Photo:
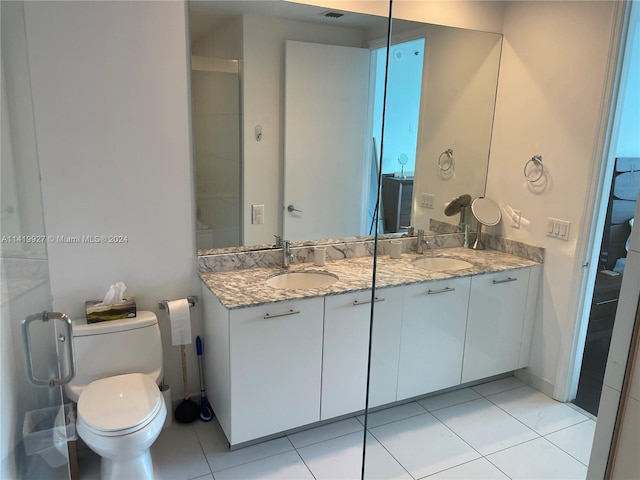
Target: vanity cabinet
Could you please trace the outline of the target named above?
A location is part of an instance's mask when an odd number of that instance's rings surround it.
[[[322,383],[321,420],[355,412],[365,408],[371,305],[371,292],[359,292],[325,297],[325,304]],[[372,343],[370,391],[369,405],[373,407],[395,401],[400,343],[400,332],[402,309],[402,287],[395,287],[376,290]]]
[[[400,400],[425,394],[460,384],[467,314],[467,305],[470,293],[471,277],[462,277],[411,285],[405,287],[401,334],[401,346],[398,376],[397,399]]]
[[[462,384],[520,368],[520,356],[527,309],[527,301],[529,286],[530,268],[525,268],[503,272],[472,276],[464,351],[464,360],[462,374]]]
[[[232,446],[363,410],[365,406],[371,306],[371,292],[363,291],[275,302],[256,306],[227,309],[205,285],[202,295],[205,319],[203,329],[205,372],[210,401],[220,425]],[[373,322],[369,406],[375,407],[419,396],[525,367],[528,363],[541,267],[533,266],[500,272],[416,283],[377,289]]]

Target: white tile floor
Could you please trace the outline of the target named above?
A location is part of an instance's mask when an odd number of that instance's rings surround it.
[[[595,425],[594,421],[571,406],[554,401],[513,377],[424,399],[373,413],[369,416],[365,475],[367,479],[419,479],[426,478],[449,479],[585,479]],[[152,448],[152,454],[160,479],[181,480],[272,479],[276,480],[331,479],[360,479],[364,416],[358,416],[230,452],[225,437],[216,421],[184,425],[176,424],[164,430]],[[86,448],[79,451],[81,480],[98,479],[99,458]]]

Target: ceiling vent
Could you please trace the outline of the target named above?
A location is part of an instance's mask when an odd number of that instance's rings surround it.
[[[339,12],[333,11],[326,11],[320,14],[320,15],[325,18],[334,20],[340,18],[344,16],[344,14]]]

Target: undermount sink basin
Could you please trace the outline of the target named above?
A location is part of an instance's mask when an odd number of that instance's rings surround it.
[[[327,287],[339,280],[339,277],[329,272],[319,271],[296,271],[279,273],[268,277],[265,283],[271,287],[281,289],[307,289]]]
[[[424,257],[413,260],[412,264],[416,267],[429,270],[439,270],[454,271],[469,268],[473,266],[471,263],[461,260],[452,258],[440,257]]]

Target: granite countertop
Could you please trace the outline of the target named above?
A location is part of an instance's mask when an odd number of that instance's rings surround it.
[[[227,309],[233,309],[260,305],[274,302],[315,297],[367,290],[371,287],[372,279],[373,256],[326,261],[325,267],[317,267],[310,263],[291,264],[289,271],[326,271],[338,276],[339,280],[327,287],[301,290],[273,288],[265,283],[265,279],[283,270],[277,267],[265,268],[255,268],[218,272],[200,273],[201,279]],[[392,259],[387,255],[379,255],[377,265],[376,288],[381,288],[458,277],[509,270],[539,265],[537,262],[495,250],[484,250],[478,251],[460,247],[443,249],[427,250],[424,255],[413,253],[404,253],[400,259]],[[471,263],[472,267],[454,271],[430,271],[411,265],[413,260],[424,256],[456,258]]]

